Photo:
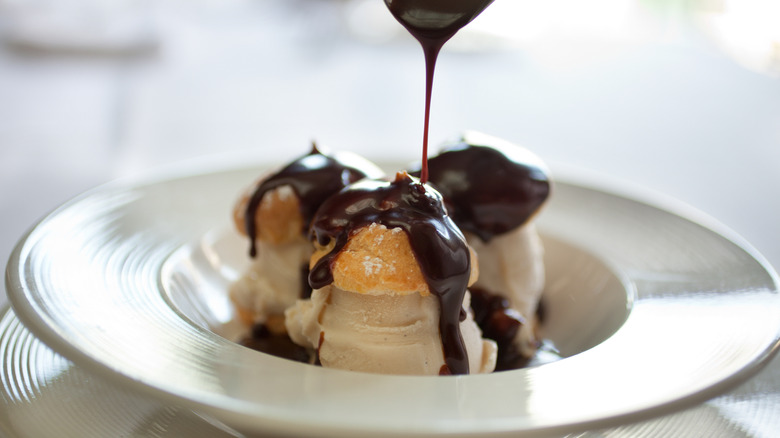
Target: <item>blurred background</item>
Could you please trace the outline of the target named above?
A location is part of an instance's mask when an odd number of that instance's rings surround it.
[[[332,149],[350,149],[376,161],[417,161],[421,142],[424,86],[423,59],[419,46],[391,17],[381,0],[0,0],[0,257],[6,260],[17,240],[35,221],[64,201],[96,185],[119,178],[137,176],[184,162],[216,162],[232,156],[274,165],[307,152],[312,140]],[[548,161],[587,170],[677,198],[710,215],[740,233],[775,265],[780,263],[780,2],[749,0],[499,0],[444,48],[437,65],[430,136],[433,147],[467,129],[479,130],[527,146]]]

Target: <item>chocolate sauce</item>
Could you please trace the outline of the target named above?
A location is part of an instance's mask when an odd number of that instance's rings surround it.
[[[306,264],[302,265],[300,270],[301,288],[299,295],[299,299],[309,299],[312,293],[312,289],[308,281],[309,271],[309,267],[307,262]]]
[[[496,365],[496,371],[519,368],[529,360],[516,347],[514,340],[522,325],[526,324],[526,320],[515,310],[511,308],[509,301],[503,296],[491,293],[483,289],[471,287],[470,291],[471,295],[471,306],[474,312],[474,320],[482,331],[484,337],[496,341],[498,348],[498,355]]]
[[[471,21],[493,2],[493,0],[384,0],[387,6],[393,15],[411,34],[421,45],[424,53],[426,70],[426,85],[422,161],[422,171],[420,179],[424,184],[428,181],[427,158],[431,97],[436,60],[443,45],[463,27]]]
[[[430,183],[443,195],[450,215],[461,230],[471,232],[487,242],[493,237],[512,230],[528,221],[539,209],[550,193],[550,182],[547,172],[540,160],[526,150],[510,144],[492,145],[476,145],[463,140],[446,148],[438,155],[428,160]]]
[[[308,231],[312,216],[322,202],[328,197],[351,183],[366,177],[376,178],[381,176],[381,171],[369,163],[355,159],[348,162],[338,157],[325,155],[318,150],[314,143],[310,153],[292,162],[275,174],[265,179],[258,185],[250,198],[245,211],[245,222],[246,232],[250,240],[250,257],[256,257],[256,242],[257,232],[255,218],[264,194],[269,191],[282,186],[289,185],[297,195],[300,202],[301,213],[304,219],[301,233],[305,236]]]
[[[296,344],[285,334],[279,334],[271,332],[264,324],[259,324],[253,327],[251,335],[240,341],[240,345],[278,357],[300,362],[308,363],[312,361],[307,349]]]
[[[316,263],[310,272],[309,281],[313,289],[321,288],[333,282],[331,267],[335,257],[344,247],[352,233],[373,223],[381,224],[388,228],[400,228],[407,233],[415,257],[432,294],[437,297],[440,307],[439,327],[446,367],[451,374],[467,374],[469,370],[468,357],[460,331],[462,305],[471,270],[470,254],[463,235],[447,215],[438,192],[405,173],[399,173],[394,182],[371,180],[363,180],[348,187],[324,202],[317,212],[312,224],[312,235],[320,245],[325,246],[335,243],[333,249]]]

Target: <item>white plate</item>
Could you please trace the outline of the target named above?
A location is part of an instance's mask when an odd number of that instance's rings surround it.
[[[12,311],[7,308],[0,310],[0,438],[54,438],[67,437],[90,438],[123,437],[188,438],[238,438],[236,433],[211,422],[180,406],[166,405],[133,392],[124,390],[99,377],[92,375],[55,353],[35,338],[25,329]]]
[[[550,264],[549,313],[546,332],[567,358],[552,363],[491,375],[444,377],[383,376],[324,369],[272,357],[241,347],[222,336],[233,314],[218,292],[241,267],[245,247],[229,237],[229,211],[236,193],[259,173],[259,168],[233,170],[137,183],[106,185],[71,201],[48,216],[29,233],[12,254],[6,277],[9,297],[19,318],[44,342],[91,373],[97,373],[112,382],[149,393],[158,401],[189,407],[246,433],[277,432],[307,436],[335,435],[344,436],[454,435],[467,436],[552,434],[613,425],[671,411],[718,394],[750,376],[768,361],[780,337],[780,304],[776,276],[749,246],[683,217],[637,201],[560,180],[539,224],[549,248],[547,260]]]
[[[241,434],[179,406],[169,405],[118,387],[111,382],[89,373],[50,350],[24,328],[11,309],[0,312],[0,405],[0,435],[4,438],[57,438],[64,437],[99,438],[123,436],[165,438],[243,438]],[[720,438],[773,437],[780,428],[780,418],[776,415],[780,408],[780,363],[775,362],[757,376],[729,393],[692,408],[656,419],[609,429],[577,433],[575,438],[615,438],[716,436]]]

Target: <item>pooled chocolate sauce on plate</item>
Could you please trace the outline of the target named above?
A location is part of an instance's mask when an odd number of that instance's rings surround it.
[[[294,343],[287,334],[272,333],[264,324],[258,324],[253,327],[250,335],[238,342],[243,346],[275,356],[299,362],[310,363],[310,356],[307,349]]]
[[[431,293],[437,297],[440,307],[439,327],[445,363],[441,374],[469,374],[468,357],[460,331],[460,323],[463,318],[462,305],[471,271],[470,253],[462,233],[446,214],[439,193],[405,173],[399,173],[394,182],[374,180],[363,180],[348,187],[325,201],[317,212],[312,224],[312,233],[318,244],[324,247],[335,244],[331,251],[320,259],[310,270],[309,281],[314,290],[334,282],[331,267],[335,257],[346,244],[353,232],[375,223],[383,225],[388,228],[400,228],[407,233],[414,254]]]
[[[494,340],[498,346],[498,350],[495,371],[502,371],[521,368],[529,362],[530,358],[525,356],[514,341],[522,326],[528,322],[519,312],[511,308],[508,299],[501,295],[493,293],[483,289],[471,287],[471,306],[474,313],[474,320],[482,331],[483,337]],[[543,317],[541,302],[537,312],[537,318],[541,321]]]
[[[420,178],[423,183],[428,181],[427,164],[428,138],[432,89],[436,60],[443,45],[463,27],[471,21],[493,2],[493,0],[385,0],[386,5],[395,18],[402,24],[421,45],[424,53],[426,70],[426,85],[422,159],[422,170]]]
[[[351,183],[366,177],[380,177],[381,173],[378,169],[369,163],[347,162],[335,156],[324,155],[314,144],[310,153],[292,162],[275,174],[265,179],[258,185],[250,198],[245,211],[245,222],[246,232],[250,240],[250,257],[256,257],[256,242],[257,232],[255,218],[263,197],[268,191],[286,185],[291,187],[298,197],[304,224],[301,233],[306,236],[314,212],[325,199]]]

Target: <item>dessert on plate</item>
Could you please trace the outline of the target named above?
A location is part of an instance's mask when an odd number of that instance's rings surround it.
[[[483,339],[469,305],[467,287],[479,276],[476,260],[463,236],[448,216],[438,192],[402,171],[393,181],[362,180],[324,201],[311,223],[315,249],[312,257],[310,282],[314,290],[309,300],[299,300],[296,306],[286,312],[286,323],[291,340],[315,351],[320,363],[327,367],[380,373],[425,375],[483,373],[494,370],[497,347],[493,341]]]
[[[539,344],[538,327],[542,313],[539,307],[545,279],[542,244],[533,221],[550,193],[549,173],[541,159],[527,149],[497,138],[470,131],[456,142],[446,145],[438,155],[428,159],[429,182],[441,192],[451,217],[464,234],[468,243],[475,250],[480,266],[480,274],[475,284],[470,288],[476,319],[486,336],[499,344],[498,369],[515,368],[534,354]]]
[[[522,366],[537,350],[540,296],[544,285],[543,248],[532,221],[550,192],[550,182],[543,162],[527,150],[494,138],[470,133],[429,159],[429,182],[422,182],[415,173],[399,172],[391,182],[380,178],[381,172],[367,161],[351,156],[349,162],[314,150],[264,179],[242,196],[233,212],[237,228],[249,238],[253,262],[249,270],[231,287],[230,295],[244,324],[254,328],[254,338],[266,340],[244,344],[269,353],[334,368],[389,374],[456,374],[483,373]],[[269,333],[277,337],[269,344]]]
[[[229,293],[241,319],[247,325],[263,324],[273,332],[284,331],[283,314],[299,298],[308,296],[310,292],[307,279],[309,261],[313,248],[308,238],[308,231],[312,216],[322,201],[351,183],[366,177],[376,178],[384,174],[377,166],[354,154],[343,152],[329,154],[321,152],[314,144],[311,152],[293,161],[274,173],[264,176],[242,194],[233,211],[233,218],[237,230],[249,239],[251,266],[231,287]]]

